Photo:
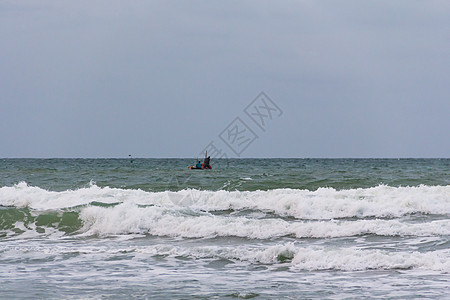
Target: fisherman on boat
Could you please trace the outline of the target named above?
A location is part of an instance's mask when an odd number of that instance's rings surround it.
[[[199,159],[196,164],[195,168],[200,169],[202,168],[202,165]]]
[[[203,168],[206,169],[212,169],[211,165],[210,164],[210,156],[207,157],[206,156],[203,164]]]
[[[206,150],[204,162],[202,164],[197,158],[197,164],[196,162],[195,166],[189,166],[189,169],[212,169],[212,167],[210,163],[211,158],[209,157],[211,156],[207,156],[207,152]]]

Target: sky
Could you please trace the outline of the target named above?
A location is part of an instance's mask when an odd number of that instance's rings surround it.
[[[0,158],[103,157],[196,157],[204,150],[214,146],[214,156],[234,157],[363,158],[450,157],[450,0],[356,1],[104,1],[0,1]]]

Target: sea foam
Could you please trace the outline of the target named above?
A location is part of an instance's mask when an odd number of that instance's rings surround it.
[[[299,219],[326,219],[360,217],[397,217],[407,214],[417,213],[432,214],[450,214],[450,186],[430,186],[422,185],[415,187],[393,187],[382,185],[370,188],[363,188],[343,190],[336,190],[332,188],[320,188],[314,191],[289,189],[278,189],[266,191],[204,191],[188,189],[176,192],[148,192],[140,190],[131,190],[97,186],[93,183],[89,187],[59,192],[49,191],[36,187],[29,186],[23,182],[10,187],[0,187],[0,206],[28,207],[37,210],[45,210],[69,208],[84,205],[88,205],[94,202],[107,204],[116,203],[133,203],[139,205],[153,205],[168,208],[177,208],[184,207],[197,211],[255,210],[274,213],[280,216],[293,217]]]
[[[293,271],[339,270],[344,271],[379,270],[407,270],[414,269],[436,271],[442,273],[450,273],[450,265],[449,254],[447,250],[439,250],[422,253],[415,251],[398,251],[394,252],[375,249],[371,249],[313,246],[301,246],[291,242],[270,246],[179,246],[167,244],[158,244],[150,246],[129,246],[125,247],[85,246],[81,245],[68,247],[62,246],[55,247],[47,246],[32,246],[20,244],[14,245],[0,245],[0,254],[19,261],[28,257],[45,259],[45,258],[70,254],[75,259],[85,256],[108,257],[119,255],[132,255],[136,260],[148,262],[152,257],[181,258],[196,260],[229,260],[232,264],[236,262],[279,267],[284,266]]]
[[[15,228],[23,233],[33,231],[39,215],[52,211],[54,222],[64,222],[64,213],[73,212],[81,222],[78,226],[75,219],[70,225],[72,229],[52,223],[43,225],[79,234],[92,235],[139,234],[188,238],[208,238],[232,236],[253,239],[272,239],[287,236],[298,238],[329,238],[372,234],[382,236],[438,236],[450,234],[450,220],[446,217],[450,212],[450,186],[389,187],[384,185],[365,189],[336,190],[329,188],[322,188],[315,191],[283,189],[265,191],[243,192],[184,190],[177,192],[151,192],[104,187],[99,187],[94,184],[84,188],[60,192],[48,191],[22,183],[13,186],[0,188],[0,205],[5,206],[31,209],[33,218],[24,213],[18,215]],[[435,214],[441,217],[422,222],[408,222],[408,218],[397,219],[410,214]],[[11,234],[11,225],[4,229],[9,230],[7,234]],[[51,232],[41,226],[40,231]]]
[[[375,219],[346,221],[348,220],[288,221],[282,219],[266,218],[259,219],[246,216],[213,215],[205,212],[195,213],[179,210],[172,210],[155,206],[143,208],[133,204],[126,203],[107,208],[101,207],[87,207],[82,209],[80,217],[85,225],[83,231],[87,234],[108,235],[134,233],[187,238],[208,238],[232,236],[254,239],[269,239],[287,236],[293,236],[297,238],[323,238],[353,236],[369,234],[384,236],[415,236],[450,235],[450,220],[437,220],[424,223],[410,223],[393,220]]]

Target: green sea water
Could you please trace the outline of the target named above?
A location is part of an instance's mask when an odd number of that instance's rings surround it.
[[[24,159],[3,159],[0,168],[0,185],[5,186],[24,181],[30,185],[56,191],[84,187],[92,181],[102,187],[107,186],[128,189],[139,189],[155,192],[169,190],[174,191],[190,188],[205,190],[249,191],[285,188],[314,190],[321,187],[332,187],[337,189],[364,188],[385,184],[390,186],[445,185],[450,184],[450,159],[219,159],[213,160],[213,170],[189,170],[188,167],[196,162],[192,159]]]

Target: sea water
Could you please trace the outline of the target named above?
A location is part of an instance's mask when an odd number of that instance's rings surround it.
[[[195,161],[184,159],[1,159],[0,167],[0,298],[91,299],[106,298],[147,299],[282,298],[293,299],[392,298],[449,299],[450,245],[450,159],[241,159],[213,160],[213,170],[188,170]]]

